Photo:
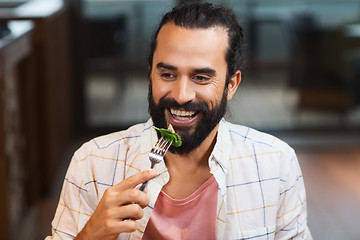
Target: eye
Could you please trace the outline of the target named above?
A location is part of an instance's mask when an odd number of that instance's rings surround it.
[[[196,75],[192,77],[192,79],[198,82],[204,83],[208,82],[211,78],[209,76],[203,75]]]
[[[165,79],[166,80],[171,80],[175,78],[175,75],[171,73],[165,72],[164,72],[160,74],[161,78]]]

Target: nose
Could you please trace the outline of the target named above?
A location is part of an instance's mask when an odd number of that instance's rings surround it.
[[[173,85],[173,88],[171,92],[172,98],[177,101],[180,105],[191,101],[195,99],[196,95],[196,93],[194,89],[190,80],[186,77],[182,77],[178,79],[176,84]]]

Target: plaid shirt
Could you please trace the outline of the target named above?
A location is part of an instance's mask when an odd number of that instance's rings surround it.
[[[302,174],[294,151],[287,144],[272,136],[246,127],[229,123],[221,119],[218,132],[216,144],[208,161],[211,173],[215,176],[219,186],[218,195],[216,231],[216,239],[312,239],[307,226],[306,197]],[[124,131],[117,132],[96,138],[83,145],[74,155],[65,178],[60,199],[52,225],[52,236],[46,239],[72,239],[80,232],[95,210],[106,189],[139,172],[150,168],[148,153],[157,140],[157,136],[150,118],[147,123],[135,125]],[[150,198],[150,204],[144,209],[145,215],[138,223],[138,230],[133,233],[120,234],[118,239],[141,239],[161,188],[167,183],[170,177],[164,162],[155,165],[159,175],[148,183],[148,194]]]

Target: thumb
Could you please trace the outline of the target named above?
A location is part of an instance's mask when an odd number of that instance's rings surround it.
[[[157,173],[155,169],[151,169],[153,170],[149,170],[143,171],[134,175],[133,175],[116,185],[116,188],[119,190],[123,190],[127,189],[134,188],[138,185],[147,181],[157,176]]]

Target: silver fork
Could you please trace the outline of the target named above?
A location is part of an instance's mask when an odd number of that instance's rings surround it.
[[[168,141],[161,137],[152,148],[150,151],[149,156],[149,158],[151,162],[151,169],[153,169],[156,164],[162,161],[164,156],[171,145],[172,143],[172,141]],[[147,185],[148,181],[146,181],[141,185],[139,189],[142,191],[144,191]],[[125,221],[131,220],[129,219],[131,218],[126,218],[122,220]]]
[[[150,152],[149,154],[149,158],[151,162],[151,167],[149,168],[153,169],[156,164],[162,161],[163,161],[164,156],[168,150],[172,143],[172,141],[168,141],[161,137],[153,147]],[[143,183],[140,188],[141,191],[144,191],[147,185],[148,181],[147,181]]]

